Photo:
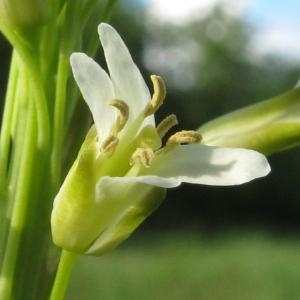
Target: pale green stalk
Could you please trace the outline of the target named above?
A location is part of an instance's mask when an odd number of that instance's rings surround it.
[[[65,54],[61,54],[59,58],[58,70],[56,92],[56,98],[54,110],[53,138],[52,143],[51,171],[52,175],[53,186],[58,187],[61,180],[61,175],[62,153],[62,148],[64,133],[64,120],[66,101],[66,87],[68,78],[69,70],[69,59]]]
[[[11,67],[8,84],[4,110],[1,130],[0,141],[0,195],[1,203],[5,202],[6,198],[7,191],[7,171],[9,159],[10,141],[12,126],[12,122],[15,96],[16,92],[18,76],[18,69],[16,63],[16,53],[13,53]]]
[[[7,235],[8,219],[7,213],[8,191],[8,171],[11,133],[13,126],[13,115],[15,104],[15,96],[17,87],[18,77],[18,70],[16,60],[16,53],[14,52],[12,56],[12,61],[8,84],[2,123],[2,129],[0,137],[0,257],[3,257],[4,253],[4,247]],[[0,263],[0,269],[2,264]]]
[[[68,283],[72,273],[74,265],[78,257],[78,255],[74,253],[64,250],[63,249],[61,256],[58,268],[54,285],[51,293],[50,300],[61,300],[65,299],[65,294],[67,289]]]
[[[27,204],[28,196],[30,193],[30,189],[35,149],[37,129],[35,109],[32,103],[29,107],[27,118],[26,130],[27,134],[25,141],[22,159],[20,163],[19,178],[22,178],[19,183],[16,192],[13,211],[11,219],[9,235],[8,236],[6,249],[0,283],[0,291],[1,299],[6,300],[13,299],[13,289],[12,291],[16,260],[19,249],[20,238],[24,227],[25,216],[28,208]]]

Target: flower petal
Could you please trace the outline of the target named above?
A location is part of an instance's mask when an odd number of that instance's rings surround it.
[[[164,151],[157,155],[148,171],[146,175],[155,175],[190,183],[212,185],[234,185],[241,184],[266,175],[270,172],[270,167],[264,155],[252,150],[236,148],[220,148],[197,144],[193,145],[184,145],[178,146],[169,151]]]
[[[105,56],[111,79],[113,83],[116,98],[125,101],[128,105],[130,109],[129,122],[130,123],[140,114],[150,100],[151,98],[148,88],[139,70],[133,61],[129,51],[127,47],[115,29],[106,23],[101,23],[98,28],[98,31],[101,43],[103,47]],[[148,118],[147,124],[154,124],[154,116]]]
[[[111,186],[124,184],[124,189],[126,189],[126,185],[130,184],[131,183],[142,183],[146,184],[160,187],[165,188],[171,188],[179,186],[181,184],[181,180],[180,180],[176,178],[171,178],[161,177],[154,175],[150,175],[146,176],[142,176],[132,177],[128,176],[122,177],[117,177],[103,176],[100,181],[97,185],[96,195],[99,195],[95,197],[101,200],[101,194],[104,187],[106,188]]]
[[[112,83],[108,75],[95,61],[83,53],[73,53],[70,58],[71,65],[74,77],[79,87],[84,99],[88,105],[93,117],[99,138],[105,139],[110,132],[113,125],[116,119],[116,112],[112,107],[108,105],[109,101],[115,98]]]

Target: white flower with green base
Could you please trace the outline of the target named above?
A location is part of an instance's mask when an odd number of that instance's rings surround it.
[[[154,91],[152,98],[139,70],[134,63],[126,46],[118,34],[110,25],[102,23],[98,29],[108,68],[109,75],[91,58],[82,53],[72,53],[71,62],[73,74],[82,94],[92,113],[95,125],[90,130],[76,160],[55,199],[51,220],[53,239],[57,245],[71,252],[101,255],[114,248],[131,234],[142,221],[158,207],[165,195],[165,189],[179,186],[182,182],[211,185],[235,185],[244,183],[269,174],[270,168],[265,156],[255,151],[238,148],[222,148],[202,145],[200,134],[195,131],[180,131],[170,136],[162,146],[162,139],[177,122],[175,115],[170,115],[156,126],[154,114],[163,103],[166,93],[164,82],[159,76],[151,76]]]

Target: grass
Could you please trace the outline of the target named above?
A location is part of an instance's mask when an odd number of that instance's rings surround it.
[[[121,247],[105,257],[82,257],[77,266],[71,282],[67,300],[128,300],[183,300],[300,300],[300,239],[288,237],[277,237],[266,234],[244,232],[223,234],[213,238],[202,237],[195,233],[184,232],[174,233],[140,234],[129,240]]]

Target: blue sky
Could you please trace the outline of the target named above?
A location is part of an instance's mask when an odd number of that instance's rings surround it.
[[[288,19],[295,22],[299,23],[300,1],[298,0],[277,1],[267,0],[259,0],[254,2],[254,4],[251,10],[251,15],[256,19],[260,21],[276,22],[281,19]]]
[[[240,15],[242,18],[246,18],[254,25],[257,30],[252,42],[253,52],[259,55],[274,53],[278,54],[292,61],[296,60],[300,63],[300,0],[270,1],[272,0],[186,0],[182,1],[166,0],[139,0],[148,6],[150,14],[155,15],[161,20],[168,20],[176,23],[185,22],[190,18],[193,13],[198,16],[202,13],[204,14],[216,3],[222,1],[229,13]]]
[[[264,53],[276,52],[290,60],[295,60],[300,61],[300,20],[299,16],[300,8],[300,1],[294,0],[281,1],[261,0],[254,0],[254,4],[249,9],[249,20],[256,24],[258,31],[256,39],[254,39],[254,44],[256,40],[257,48],[261,46],[260,52]]]

